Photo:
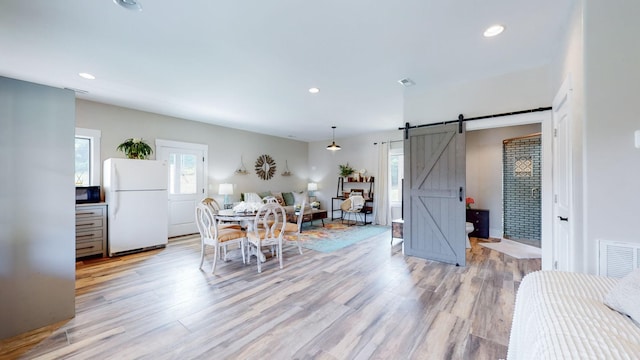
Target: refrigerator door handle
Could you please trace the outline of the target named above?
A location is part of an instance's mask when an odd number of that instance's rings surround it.
[[[112,170],[113,175],[112,180],[112,186],[113,184],[112,190],[113,200],[112,204],[114,209],[113,213],[114,219],[119,209],[118,202],[119,204],[118,198],[120,194],[119,193],[119,184],[118,177],[119,179],[117,168],[114,163]]]
[[[114,220],[118,212],[119,208],[119,203],[118,199],[120,195],[120,192],[118,191],[113,191],[112,194],[113,202],[112,200],[113,212],[113,213]]]
[[[118,170],[114,163],[112,166],[112,171],[113,175],[112,180],[112,191],[114,191],[119,190],[118,171]]]

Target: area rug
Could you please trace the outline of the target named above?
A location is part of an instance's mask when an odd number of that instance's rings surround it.
[[[389,226],[369,225],[355,225],[349,226],[338,221],[331,222],[325,221],[324,227],[316,221],[313,225],[305,223],[302,227],[301,238],[301,243],[302,247],[313,250],[326,253],[335,251],[349,246],[363,240],[390,230]]]
[[[506,239],[503,239],[499,242],[486,243],[480,242],[477,244],[503,253],[518,259],[524,259],[541,258],[541,249],[536,247],[524,244],[514,241]]]

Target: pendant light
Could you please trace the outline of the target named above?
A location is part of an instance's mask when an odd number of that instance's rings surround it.
[[[326,149],[332,151],[336,151],[341,150],[341,147],[335,143],[335,130],[336,126],[332,126],[333,132],[332,144],[328,145]]]

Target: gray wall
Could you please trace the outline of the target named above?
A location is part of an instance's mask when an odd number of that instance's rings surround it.
[[[0,76],[0,158],[4,168],[0,175],[0,314],[0,338],[6,338],[40,327],[73,317],[75,312],[75,234],[74,153],[75,98],[73,92],[6,78]]]

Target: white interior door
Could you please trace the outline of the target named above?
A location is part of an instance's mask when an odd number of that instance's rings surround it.
[[[553,185],[554,190],[553,213],[553,268],[557,270],[572,271],[573,267],[571,259],[571,255],[575,249],[572,243],[572,234],[571,223],[572,219],[571,208],[572,199],[571,188],[572,175],[571,168],[571,130],[570,125],[571,113],[570,98],[571,100],[570,79],[566,79],[554,99],[553,106],[553,126],[554,130],[553,151],[553,172],[554,176]]]
[[[158,140],[156,149],[159,160],[166,161],[168,168],[168,210],[169,218],[168,231],[169,237],[173,237],[197,232],[197,227],[195,223],[195,205],[206,196],[206,178],[204,170],[206,168],[207,154],[206,145],[173,142]]]
[[[465,134],[458,132],[458,124],[451,124],[411,129],[404,145],[404,177],[407,190],[403,195],[405,207],[403,232],[405,254],[414,256],[464,266],[466,262],[465,203]]]

